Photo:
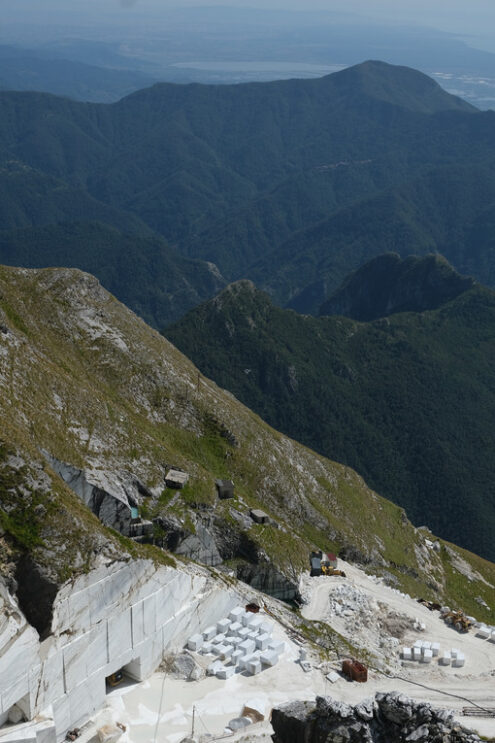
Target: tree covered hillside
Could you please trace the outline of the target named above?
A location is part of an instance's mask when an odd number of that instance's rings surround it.
[[[368,62],[319,79],[233,85],[160,84],[137,92],[111,105],[82,103],[41,93],[0,92],[0,260],[32,266],[49,266],[60,251],[47,247],[46,230],[68,235],[64,245],[67,264],[90,268],[105,282],[114,269],[116,251],[107,249],[110,240],[127,254],[130,242],[146,239],[167,241],[153,272],[139,264],[141,251],[146,265],[149,250],[136,250],[132,267],[123,260],[111,289],[158,328],[216,292],[223,281],[251,278],[280,304],[313,312],[351,270],[388,249],[403,255],[441,250],[456,267],[489,284],[495,284],[491,216],[495,208],[494,113],[480,111],[442,90],[433,80],[416,71],[379,62]],[[187,301],[174,302],[176,281],[168,272],[173,259],[182,284],[191,286]],[[84,245],[101,258],[88,264]],[[216,281],[201,278],[213,271]]]
[[[495,410],[495,292],[477,285],[464,291],[462,285],[454,298],[431,311],[399,313],[370,322],[360,322],[341,316],[313,317],[278,308],[248,281],[230,285],[219,296],[190,312],[184,319],[165,331],[167,337],[195,362],[204,373],[239,397],[272,425],[327,456],[353,467],[379,492],[405,508],[414,524],[426,524],[438,533],[491,559],[495,557],[493,538],[495,523],[495,435],[493,425]]]

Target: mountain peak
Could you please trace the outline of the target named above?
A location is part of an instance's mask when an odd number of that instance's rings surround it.
[[[403,259],[396,253],[386,253],[371,260],[348,277],[337,291],[320,308],[320,315],[342,315],[361,321],[369,321],[395,313],[408,311],[419,312],[435,309],[473,287],[475,283],[472,278],[462,276],[440,255],[432,254],[421,257],[409,256]]]
[[[437,82],[427,75],[412,68],[404,66],[394,65],[377,60],[369,60],[345,69],[329,76],[337,87],[343,89],[349,94],[366,95],[367,97],[420,113],[434,113],[446,110],[453,110],[469,112],[474,112],[478,110],[462,99],[446,92]]]

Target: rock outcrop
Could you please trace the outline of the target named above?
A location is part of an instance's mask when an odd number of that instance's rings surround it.
[[[375,698],[366,700],[355,706],[351,706],[328,697],[317,697],[316,704],[308,702],[293,702],[274,709],[272,714],[273,736],[274,743],[407,743],[473,743],[481,740],[478,736],[455,722],[453,715],[448,710],[437,709],[426,703],[419,703],[397,692],[375,694]]]

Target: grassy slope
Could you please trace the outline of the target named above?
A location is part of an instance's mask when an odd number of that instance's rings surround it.
[[[403,313],[367,324],[340,317],[313,318],[275,307],[268,298],[245,281],[228,287],[218,298],[196,309],[165,333],[206,373],[235,394],[277,428],[321,452],[356,469],[379,492],[405,508],[416,525],[426,523],[439,534],[494,559],[492,536],[495,523],[493,452],[495,444],[492,421],[495,408],[495,293],[478,286],[434,311],[419,314]]]
[[[282,529],[253,525],[247,536],[262,545],[280,568],[290,574],[293,569],[306,568],[308,548],[313,545],[337,549],[350,544],[375,561],[375,570],[395,572],[401,585],[411,588],[411,571],[417,593],[440,594],[447,574],[439,556],[430,551],[426,567],[418,562],[418,551],[425,551],[423,534],[414,529],[397,507],[373,493],[352,470],[329,461],[276,432],[225,392],[199,375],[195,367],[172,346],[99,287],[92,277],[70,270],[25,271],[3,268],[0,273],[1,321],[11,332],[0,334],[0,413],[5,440],[34,459],[40,446],[66,462],[107,471],[132,471],[150,488],[161,489],[166,465],[173,463],[191,472],[191,487],[173,508],[185,522],[193,503],[211,500],[216,476],[234,478],[239,509],[260,505],[278,521]],[[484,589],[483,582],[460,579],[464,586],[466,609]],[[476,566],[493,585],[495,581],[495,566],[478,560]],[[229,502],[217,505],[217,513],[229,520]],[[489,616],[479,608],[478,616]],[[166,513],[166,497],[161,501]]]

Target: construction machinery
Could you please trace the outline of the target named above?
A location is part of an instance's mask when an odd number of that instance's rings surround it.
[[[322,564],[321,565],[321,571],[322,575],[331,576],[337,576],[346,577],[346,575],[344,571],[338,569],[328,565]]]
[[[468,632],[473,625],[472,620],[466,616],[462,610],[446,610],[441,613],[441,616],[445,623],[451,626],[459,632]]]
[[[106,682],[107,682],[109,686],[114,687],[120,684],[124,679],[124,678],[123,674],[121,670],[119,670],[106,678]]]

